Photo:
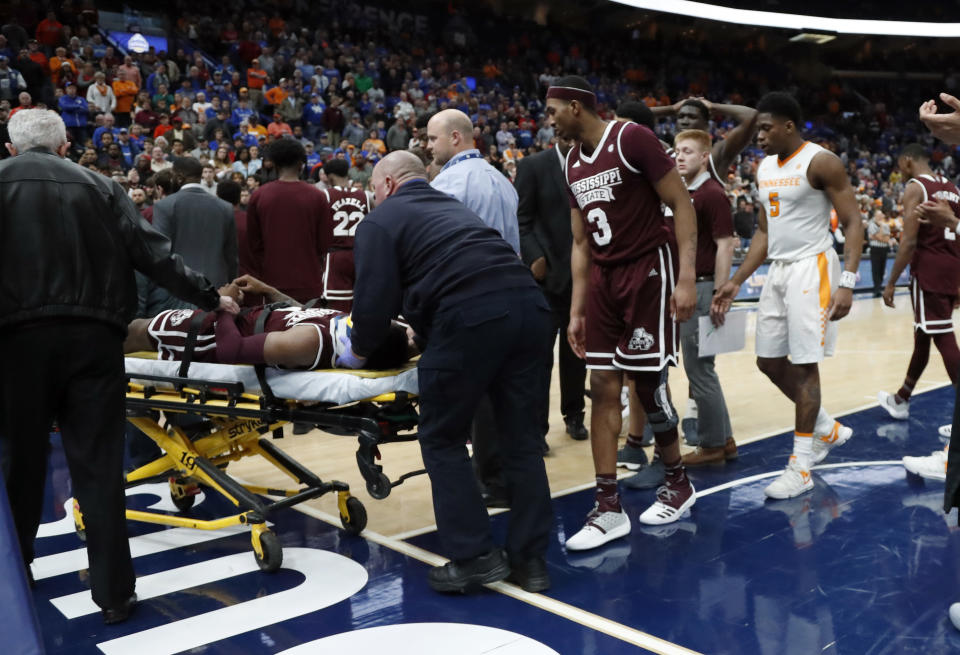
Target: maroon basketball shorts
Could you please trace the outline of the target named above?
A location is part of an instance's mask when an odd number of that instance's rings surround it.
[[[353,294],[353,289],[355,278],[354,255],[352,249],[329,251],[326,260],[326,265],[323,279],[324,297],[327,301],[327,307],[349,312],[352,306]]]
[[[915,329],[921,330],[927,334],[936,334],[954,332],[952,317],[957,296],[952,294],[942,294],[921,289],[916,277],[911,277],[910,285],[911,293],[911,301],[914,313],[914,325]]]
[[[670,313],[670,299],[674,289],[677,271],[676,254],[669,244],[665,244],[633,261],[615,266],[592,265],[586,312],[586,368],[612,370],[621,369],[631,371],[659,371],[669,364],[676,365],[679,345],[679,330]]]

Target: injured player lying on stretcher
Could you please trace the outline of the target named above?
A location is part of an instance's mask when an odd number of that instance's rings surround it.
[[[136,319],[130,323],[128,335],[124,343],[124,353],[143,351],[158,351],[161,360],[182,360],[192,330],[196,332],[191,361],[227,364],[264,364],[280,368],[306,370],[334,368],[341,354],[349,351],[349,314],[340,311],[316,307],[305,307],[263,282],[246,274],[220,289],[221,295],[228,295],[241,302],[244,294],[256,293],[266,298],[271,310],[260,329],[256,326],[265,307],[246,308],[237,316],[222,312],[204,312],[200,310],[167,310],[150,319]],[[394,320],[387,339],[370,357],[365,367],[371,369],[397,369],[419,353],[409,328]]]

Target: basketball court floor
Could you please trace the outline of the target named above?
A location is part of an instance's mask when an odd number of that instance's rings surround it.
[[[814,470],[815,491],[788,501],[766,501],[761,490],[781,470],[791,449],[792,406],[754,368],[751,337],[744,352],[717,358],[741,452],[739,459],[721,468],[690,470],[699,498],[689,517],[666,527],[634,527],[632,534],[593,552],[565,552],[565,537],[579,529],[592,503],[592,472],[588,444],[568,439],[555,412],[547,463],[554,495],[555,528],[547,558],[553,585],[546,594],[531,594],[501,582],[474,595],[438,596],[425,583],[428,567],[442,562],[425,477],[411,479],[381,502],[367,496],[353,462],[354,440],[318,433],[285,439],[278,444],[325,478],[344,478],[366,505],[370,518],[366,533],[352,537],[340,529],[333,500],[325,498],[271,517],[284,548],[284,566],[274,575],[257,569],[246,530],[207,532],[129,523],[141,604],[128,623],[104,627],[87,589],[85,555],[69,514],[70,485],[61,450],[54,448],[48,487],[48,513],[37,543],[34,600],[48,653],[244,653],[539,654],[700,653],[742,655],[960,653],[960,635],[947,620],[947,606],[960,599],[960,539],[956,512],[942,514],[943,484],[908,477],[899,461],[904,454],[925,454],[942,447],[936,427],[951,420],[954,397],[941,361],[935,351],[912,403],[910,421],[894,421],[875,403],[876,391],[898,389],[912,348],[909,299],[901,294],[896,311],[881,307],[880,300],[860,299],[840,329],[839,353],[822,367],[824,406],[853,428],[855,437]],[[384,463],[392,477],[420,466],[415,443],[384,447]],[[137,488],[128,506],[172,508],[164,485]],[[272,483],[266,467],[246,459],[229,469],[236,476],[265,485]],[[624,491],[624,501],[633,519],[653,500],[653,492]],[[215,517],[229,509],[210,493],[190,511],[200,517]],[[681,370],[670,373],[674,399],[685,399],[686,385]],[[492,518],[498,535],[504,532],[506,517],[502,510]]]

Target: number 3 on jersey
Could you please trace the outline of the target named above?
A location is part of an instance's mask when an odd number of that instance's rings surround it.
[[[604,246],[610,243],[612,238],[612,230],[607,220],[605,212],[599,208],[594,208],[588,212],[586,217],[589,224],[596,225],[596,231],[592,232],[592,237],[598,246]]]
[[[333,235],[340,237],[353,237],[360,222],[366,215],[360,211],[355,211],[349,212],[340,210],[333,215],[333,220],[335,224]]]
[[[780,213],[780,202],[778,192],[770,192],[768,197],[770,209],[769,216],[772,217],[778,217]]]

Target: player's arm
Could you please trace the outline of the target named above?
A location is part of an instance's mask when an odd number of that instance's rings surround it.
[[[894,299],[895,284],[913,257],[916,247],[919,224],[916,209],[922,200],[923,194],[919,184],[913,184],[907,183],[902,199],[903,207],[903,230],[901,236],[901,242],[891,272],[884,289],[883,294],[884,303],[890,307],[895,307]]]
[[[938,114],[937,102],[931,99],[925,102],[919,107],[919,118],[933,134],[937,138],[949,144],[960,144],[960,99],[946,93],[941,93],[940,98],[943,102],[953,108],[953,112],[946,114]]]
[[[937,199],[933,200],[928,200],[918,205],[916,209],[919,223],[931,225],[938,228],[942,228],[957,231],[960,226],[960,221],[953,211],[948,202],[942,199]]]
[[[841,160],[831,152],[821,152],[814,157],[809,165],[808,176],[814,188],[822,190],[827,194],[837,213],[839,221],[843,226],[846,237],[844,248],[844,272],[855,276],[859,266],[863,242],[863,233],[856,198]],[[830,301],[828,316],[830,320],[838,320],[847,315],[852,304],[853,291],[852,286],[838,286]],[[841,279],[841,285],[844,277],[851,277],[844,274]]]
[[[733,236],[727,236],[714,239],[717,249],[715,261],[715,272],[714,276],[715,292],[728,280],[732,266],[733,259],[737,237]]]
[[[718,326],[723,324],[725,315],[730,308],[742,285],[759,267],[766,260],[768,241],[768,225],[765,207],[760,202],[758,216],[758,227],[751,240],[749,249],[743,261],[734,274],[715,291],[710,310],[712,322]]]
[[[591,260],[591,254],[587,235],[580,210],[576,208],[571,208],[571,225],[573,237],[573,244],[571,254],[572,290],[570,317],[567,336],[571,348],[576,355],[582,359],[586,358],[585,342],[586,330],[586,305],[589,282],[589,271]]]
[[[277,303],[282,302],[294,307],[302,307],[301,303],[277,290],[277,289],[250,275],[244,275],[235,279],[232,283],[234,285],[245,294],[256,294],[261,295],[267,299],[269,303]]]
[[[758,113],[756,109],[747,106],[726,104],[715,104],[702,100],[709,109],[729,117],[736,121],[737,125],[727,133],[723,139],[717,141],[712,147],[712,157],[718,174],[724,175],[739,154],[752,140],[756,131],[756,125]]]
[[[678,247],[679,271],[676,285],[670,301],[671,311],[676,321],[682,322],[692,317],[696,302],[695,275],[695,266],[697,235],[696,215],[686,187],[676,168],[672,168],[655,183],[654,187],[662,202],[672,210]]]
[[[655,118],[667,117],[676,115],[682,105],[689,98],[685,98],[676,102],[671,105],[657,106],[650,107],[651,111]]]

